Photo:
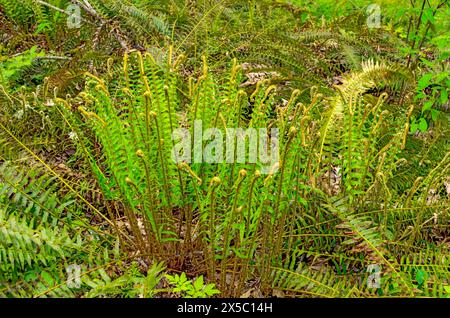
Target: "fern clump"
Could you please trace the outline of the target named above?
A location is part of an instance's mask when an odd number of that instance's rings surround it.
[[[383,2],[383,18],[378,21],[377,4],[366,15],[347,2],[331,6],[331,1],[232,1],[0,0],[0,237],[0,297],[449,297],[448,229],[450,192],[448,132],[448,24],[446,3],[421,0],[406,4]]]

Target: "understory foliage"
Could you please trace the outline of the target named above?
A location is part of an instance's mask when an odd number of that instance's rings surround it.
[[[450,296],[449,219],[450,194],[448,105],[443,84],[431,97],[440,101],[432,117],[422,108],[429,99],[421,73],[438,72],[438,83],[448,82],[448,71],[425,69],[410,49],[404,57],[401,52],[410,43],[391,30],[368,30],[363,13],[347,13],[330,20],[316,18],[309,8],[280,1],[16,1],[0,0],[1,30],[11,38],[0,49],[0,297],[270,297],[446,297]],[[273,129],[278,129],[279,160],[273,162],[237,161],[237,142],[255,143],[272,152]],[[66,29],[64,13],[51,7],[65,8],[69,3],[81,5],[85,26],[78,30]],[[226,135],[230,128],[267,128],[267,134],[260,137]],[[198,144],[196,126],[201,121],[201,133],[217,127],[218,135],[204,137]],[[182,136],[191,140],[180,154],[176,147]],[[419,117],[427,122],[427,128],[416,133]],[[448,70],[448,61],[441,56],[436,63]],[[193,160],[199,156],[218,159],[213,162]]]

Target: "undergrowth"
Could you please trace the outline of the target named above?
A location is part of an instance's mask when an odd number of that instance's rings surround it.
[[[395,31],[390,26],[377,31],[367,28],[362,12],[323,12],[302,2],[291,4],[279,1],[153,1],[70,1],[81,6],[84,22],[80,30],[66,28],[65,13],[51,7],[65,8],[69,1],[0,1],[1,31],[10,38],[0,46],[0,297],[318,297],[449,297],[449,230],[448,51],[443,44],[429,39],[445,5],[431,3],[421,11],[410,10],[410,20],[400,21]],[[258,145],[260,160],[239,160],[238,142]],[[260,135],[229,135],[230,129],[264,129]],[[418,30],[401,33],[408,24]],[[429,19],[416,24],[425,13]]]

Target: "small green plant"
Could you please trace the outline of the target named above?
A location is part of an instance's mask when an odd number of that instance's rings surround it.
[[[421,112],[417,119],[414,116],[411,120],[411,132],[415,132],[419,129],[422,133],[428,129],[430,121],[436,121],[442,108],[448,103],[448,97],[450,90],[450,75],[448,59],[448,54],[444,54],[442,57],[436,60],[430,61],[424,58],[422,60],[423,64],[430,70],[422,75],[418,82],[416,100],[422,104]]]
[[[33,61],[38,57],[46,55],[44,51],[38,52],[37,47],[33,46],[31,49],[24,52],[11,58],[0,56],[0,84],[5,86],[19,74],[21,70],[32,65]]]
[[[181,297],[190,298],[207,298],[221,293],[216,289],[215,284],[205,284],[203,276],[199,276],[194,280],[188,280],[186,274],[182,273],[181,275],[176,274],[174,276],[167,274],[165,276],[169,283],[169,284],[173,286],[173,292],[178,293]]]

